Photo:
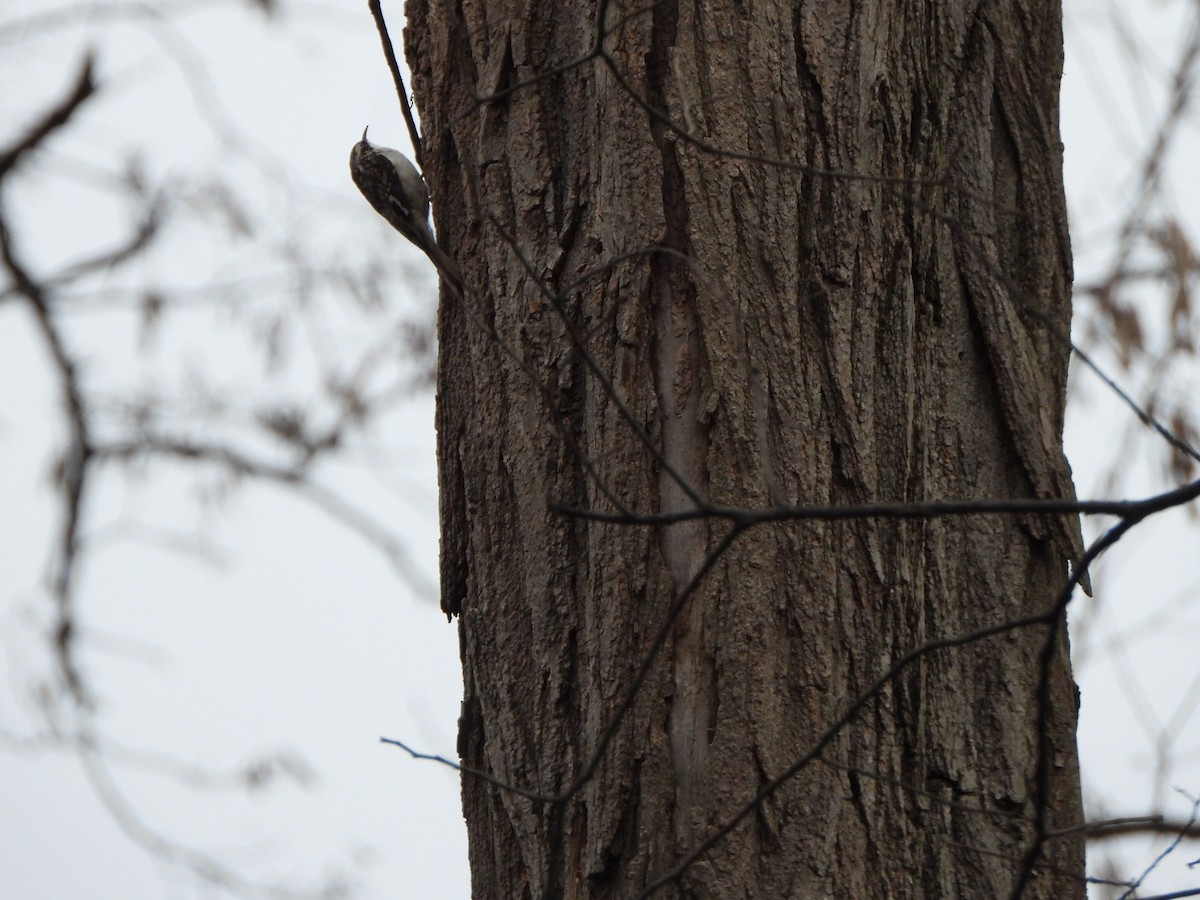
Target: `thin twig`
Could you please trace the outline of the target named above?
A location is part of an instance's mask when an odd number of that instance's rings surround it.
[[[416,162],[419,169],[424,170],[423,149],[421,138],[412,114],[410,102],[394,49],[382,11],[381,0],[368,0],[368,6],[377,26],[388,66],[392,76],[401,108],[408,130]]]

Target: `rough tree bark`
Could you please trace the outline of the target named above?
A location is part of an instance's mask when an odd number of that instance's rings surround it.
[[[729,528],[716,520],[653,528],[583,521],[552,512],[547,504],[657,512],[689,508],[687,493],[638,437],[613,394],[695,492],[728,506],[1074,495],[1061,441],[1068,349],[1070,267],[1057,110],[1062,53],[1061,12],[1055,0],[1000,0],[994,3],[663,2],[608,9],[607,51],[632,91],[718,155],[682,136],[638,104],[599,57],[573,67],[595,40],[596,2],[408,0],[407,51],[426,134],[426,163],[443,243],[467,276],[467,299],[442,297],[439,404],[444,603],[459,619],[466,689],[459,741],[463,764],[546,796],[565,790],[590,758],[670,606]],[[636,897],[798,758],[869,683],[910,647],[1048,609],[1065,580],[1078,523],[984,516],[920,521],[855,520],[766,525],[744,533],[705,575],[588,785],[565,805],[533,802],[468,775],[462,783],[477,897]],[[687,897],[1004,897],[1014,886],[1036,802],[1038,652],[1046,631],[1038,627],[927,656],[871,701],[813,765],[806,766],[664,892]],[[1049,828],[1081,822],[1075,742],[1076,696],[1063,637],[1051,672]],[[1075,837],[1050,841],[1025,897],[1082,897],[1082,843]],[[560,295],[580,350],[541,284]]]

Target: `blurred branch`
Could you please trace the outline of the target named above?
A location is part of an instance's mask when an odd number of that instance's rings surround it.
[[[0,153],[0,179],[4,178],[18,163],[25,154],[39,146],[50,134],[67,124],[76,112],[95,92],[97,88],[93,78],[94,59],[90,51],[83,59],[73,85],[68,94],[46,112],[32,128],[10,148]]]
[[[206,444],[159,435],[145,435],[133,440],[94,447],[94,456],[99,459],[132,460],[151,456],[214,463],[237,475],[277,484],[288,488],[383,552],[398,575],[407,582],[414,593],[426,599],[435,599],[438,595],[437,588],[428,581],[401,541],[382,523],[332,490],[314,481],[308,470],[312,457],[292,466],[255,459],[232,447],[220,444]]]
[[[84,685],[73,660],[72,641],[74,626],[71,598],[71,584],[78,547],[78,530],[91,446],[87,414],[75,360],[68,350],[62,333],[52,313],[47,291],[20,259],[14,246],[4,207],[0,202],[0,257],[13,285],[12,291],[27,300],[59,376],[68,421],[69,443],[56,474],[64,496],[63,520],[52,586],[59,613],[54,640],[60,671],[68,690],[82,705],[85,701]],[[84,58],[72,89],[45,113],[16,144],[0,154],[0,180],[12,171],[24,155],[36,148],[52,133],[65,125],[96,90],[93,78],[93,56],[89,53]]]

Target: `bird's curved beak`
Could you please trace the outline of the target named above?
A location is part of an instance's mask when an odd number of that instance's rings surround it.
[[[367,139],[367,132],[370,126],[367,126],[364,130],[361,141],[364,143],[369,143]]]

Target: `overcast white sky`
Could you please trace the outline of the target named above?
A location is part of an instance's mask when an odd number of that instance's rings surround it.
[[[155,467],[133,486],[118,476],[103,480],[89,509],[88,534],[115,535],[87,558],[79,591],[87,671],[102,698],[102,728],[116,743],[223,770],[281,751],[307,761],[316,779],[307,791],[284,782],[248,798],[233,789],[199,793],[143,766],[112,766],[115,783],[144,827],[160,837],[204,852],[254,879],[310,888],[334,873],[347,874],[365,897],[467,897],[469,886],[456,776],[377,743],[383,734],[453,758],[460,691],[456,630],[368,544],[286,490],[244,484],[215,505],[199,501],[223,490],[220,478]],[[136,146],[152,173],[196,170],[223,163],[205,98],[189,92],[179,65],[181,37],[199,53],[227,116],[259,141],[254,153],[284,159],[296,199],[283,202],[245,175],[282,219],[269,242],[306,223],[337,221],[328,239],[352,254],[363,245],[394,238],[355,194],[346,170],[347,153],[367,123],[376,142],[402,146],[404,132],[366,3],[302,5],[280,28],[229,4],[179,19],[179,29],[98,19],[0,46],[0,145],[24,128],[31,110],[60,94],[85,43],[97,47],[104,94],[52,148],[55,155],[24,190],[7,196],[33,260],[45,266],[84,253],[117,218],[79,184],[84,164],[112,166]],[[1178,787],[1200,796],[1200,733],[1189,693],[1198,681],[1197,524],[1178,514],[1128,538],[1102,562],[1090,631],[1076,639],[1083,693],[1082,747],[1086,781],[1111,815],[1141,812],[1156,793]],[[0,734],[29,734],[39,723],[28,693],[46,671],[44,575],[58,519],[48,473],[63,436],[55,381],[24,308],[8,302],[0,313]],[[0,897],[219,897],[221,891],[151,857],[124,834],[71,754],[22,751],[0,742]],[[1179,56],[1190,2],[1129,4],[1158,57],[1144,83],[1125,76],[1100,12],[1072,5],[1063,116],[1079,276],[1085,277],[1134,181],[1131,161],[1162,113],[1163,73]],[[322,470],[323,478],[401,533],[427,583],[436,582],[436,499],[431,396],[413,391],[369,435],[382,466],[348,465]],[[80,316],[71,335],[90,369],[115,383],[170,369],[177,358],[251,391],[275,388],[229,331],[186,320],[142,352],[127,312]],[[1068,441],[1081,496],[1093,496],[1124,412],[1085,374],[1070,414]],[[199,283],[250,274],[268,258],[230,240],[196,234],[139,274],[149,284],[170,274]],[[371,342],[362,321],[329,320],[329,329],[302,337],[312,357]],[[217,564],[133,532],[148,523],[172,526],[209,548]],[[1179,719],[1175,768],[1156,783],[1150,752],[1159,730]],[[1166,891],[1200,883],[1183,865],[1195,846],[1171,858],[1148,884]],[[1196,233],[1197,179],[1173,183],[1178,208]],[[413,311],[432,310],[434,283],[425,273],[405,284]],[[1130,466],[1133,489],[1154,490],[1157,470],[1146,450]],[[1151,860],[1161,843],[1126,852],[1127,876]],[[52,4],[7,3],[3,25]],[[1200,158],[1193,125],[1174,159]],[[391,3],[393,37],[400,36],[399,3]]]

